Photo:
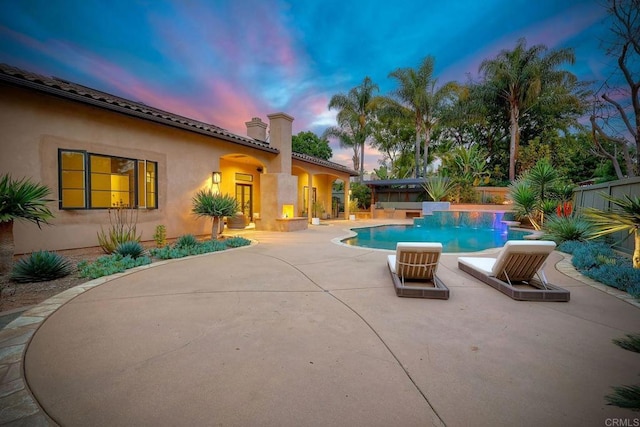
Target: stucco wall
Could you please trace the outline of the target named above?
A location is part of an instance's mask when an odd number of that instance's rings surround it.
[[[7,85],[0,83],[0,174],[9,173],[15,178],[28,177],[51,188],[54,201],[48,205],[55,216],[50,226],[43,226],[40,231],[34,224],[17,222],[13,230],[17,254],[42,249],[65,249],[98,245],[97,234],[101,226],[109,227],[109,218],[107,210],[58,210],[58,149],[76,149],[98,154],[158,161],[158,209],[138,209],[138,228],[143,240],[152,240],[156,225],[166,225],[168,238],[187,233],[198,235],[210,233],[210,222],[206,219],[198,219],[191,212],[191,199],[199,189],[211,187],[211,171],[220,170],[220,156],[236,153],[250,155],[260,163],[267,164],[275,155],[235,144],[89,106]]]

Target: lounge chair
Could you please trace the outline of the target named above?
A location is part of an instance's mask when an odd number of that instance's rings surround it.
[[[398,242],[396,248],[396,254],[388,256],[388,265],[392,278],[397,296],[402,297],[449,299],[449,290],[437,276],[436,272],[442,248],[442,243],[412,242]]]
[[[502,249],[497,258],[458,257],[458,268],[468,273],[502,292],[515,300],[536,301],[570,301],[570,292],[547,282],[542,268],[548,256],[557,247],[553,241],[508,241]]]

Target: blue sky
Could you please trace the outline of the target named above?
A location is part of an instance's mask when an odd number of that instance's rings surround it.
[[[211,123],[244,136],[246,120],[281,111],[294,116],[294,133],[311,129],[318,134],[334,123],[335,111],[328,111],[327,104],[332,95],[350,90],[369,75],[385,95],[395,86],[387,74],[399,67],[415,67],[427,54],[435,57],[438,82],[463,81],[476,76],[481,60],[494,57],[503,49],[513,49],[518,38],[525,37],[529,46],[542,43],[550,48],[573,47],[577,62],[568,68],[583,80],[601,82],[609,78],[616,61],[605,55],[600,43],[609,33],[604,6],[598,0],[426,0],[422,1],[332,0],[313,1],[247,0],[0,0],[0,62],[47,75],[59,77],[185,116]],[[351,154],[332,143],[334,161],[351,166]],[[377,166],[378,153],[368,148],[364,166],[370,171]]]

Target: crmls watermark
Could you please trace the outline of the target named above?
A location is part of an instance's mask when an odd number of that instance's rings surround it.
[[[640,418],[606,418],[604,425],[607,427],[640,427]]]

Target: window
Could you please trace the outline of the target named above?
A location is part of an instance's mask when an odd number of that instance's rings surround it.
[[[157,208],[157,162],[132,159],[89,153],[82,151],[59,150],[60,190],[60,209],[79,209],[120,207]]]

